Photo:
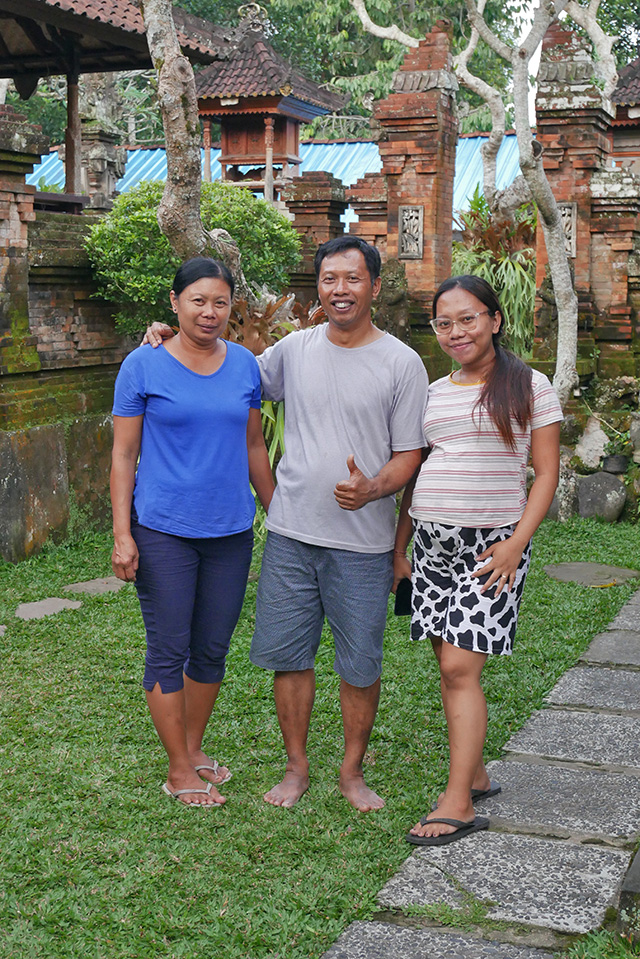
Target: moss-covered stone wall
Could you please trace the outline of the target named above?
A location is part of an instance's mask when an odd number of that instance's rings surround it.
[[[108,520],[108,477],[112,430],[110,415],[115,377],[121,361],[135,344],[115,331],[112,305],[95,297],[96,287],[83,242],[93,220],[92,216],[38,211],[34,205],[34,188],[26,185],[25,178],[47,147],[40,133],[10,108],[0,107],[0,557],[15,562],[37,551],[50,536],[62,536],[79,519],[101,524]]]

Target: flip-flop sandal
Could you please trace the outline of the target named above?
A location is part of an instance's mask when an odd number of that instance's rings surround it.
[[[220,767],[218,762],[214,759],[213,765],[199,765],[195,767],[196,772],[203,770],[211,770],[216,776]],[[232,778],[232,773],[228,772],[226,776],[211,784],[217,786],[222,785],[227,782]]]
[[[178,797],[187,794],[203,794],[210,795],[210,791],[214,784],[210,783],[205,789],[190,788],[171,791],[165,782],[162,786],[163,792],[169,797],[178,801],[184,806],[189,807],[210,808],[214,806],[218,807],[223,804],[216,802],[210,803],[185,802]]]
[[[483,790],[471,789],[471,798],[473,802],[489,798],[498,794],[502,791],[499,783],[491,780],[489,789]]]
[[[436,836],[420,836],[409,833],[405,836],[406,841],[414,845],[427,846],[436,846],[449,844],[481,830],[489,829],[489,820],[481,817],[476,817],[473,821],[469,822],[446,818],[429,818],[425,816],[420,821],[420,825],[434,822],[443,823],[456,827],[454,832]]]

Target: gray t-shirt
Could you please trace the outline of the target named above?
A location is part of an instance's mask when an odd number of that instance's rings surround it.
[[[419,355],[389,333],[366,346],[345,349],[330,342],[326,324],[288,335],[258,357],[265,399],[286,401],[284,440],[286,450],[277,470],[277,485],[266,523],[268,529],[305,543],[365,553],[378,553],[393,549],[395,520],[395,496],[391,495],[369,503],[355,512],[341,509],[333,496],[336,483],[348,479],[347,456],[354,453],[356,465],[371,479],[391,458],[391,453],[424,447],[422,424],[429,380]]]

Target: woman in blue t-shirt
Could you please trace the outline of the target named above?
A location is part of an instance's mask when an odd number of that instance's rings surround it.
[[[177,272],[170,297],[181,331],[158,350],[144,345],[125,358],[116,381],[114,407],[114,438],[111,479],[114,531],[113,570],[120,579],[135,582],[146,628],[147,650],[143,683],[152,719],[169,759],[169,772],[162,791],[186,805],[208,807],[226,802],[216,787],[229,780],[231,773],[202,751],[202,738],[223,679],[230,640],[241,610],[251,558],[255,504],[249,483],[253,485],[266,511],[275,487],[261,428],[259,368],[254,357],[246,348],[222,339],[229,318],[234,287],[233,278],[222,262],[199,256],[184,263]]]

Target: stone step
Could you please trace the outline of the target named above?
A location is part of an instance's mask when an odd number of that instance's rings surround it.
[[[502,792],[477,804],[478,815],[490,817],[492,827],[560,838],[622,842],[633,840],[640,830],[640,777],[583,768],[568,768],[557,765],[500,760],[487,764],[491,779],[501,782]]]
[[[29,603],[20,604],[16,609],[15,613],[16,617],[25,620],[41,619],[49,615],[55,614],[65,609],[77,609],[81,607],[82,603],[78,601],[56,598],[48,598],[43,600]]]
[[[88,581],[78,582],[63,586],[63,590],[74,593],[85,593],[91,595],[100,595],[109,592],[116,592],[126,585],[124,581],[114,576],[96,578]]]
[[[640,715],[640,671],[583,666],[571,669],[563,675],[547,697],[547,702],[553,705],[581,706],[590,708],[618,710],[633,714]]]
[[[640,632],[633,629],[618,629],[607,631],[596,636],[584,654],[580,657],[583,662],[599,664],[605,664],[640,667]]]
[[[612,715],[548,709],[534,713],[522,729],[509,740],[505,750],[516,753],[578,762],[633,769],[640,769],[640,751],[637,746],[640,739],[640,717]]]
[[[480,832],[448,845],[421,848],[407,859],[399,871],[384,887],[378,896],[381,907],[401,909],[409,905],[428,905],[444,903],[456,908],[464,907],[466,893],[488,903],[487,918],[555,930],[562,933],[585,933],[598,928],[603,921],[608,908],[615,903],[632,852],[550,839],[493,832]]]
[[[350,925],[333,946],[324,955],[323,959],[551,959],[551,953],[537,949],[475,938],[471,936],[429,928],[415,929],[389,923],[356,921]]]
[[[610,624],[610,630],[637,630],[640,623],[640,618],[638,612],[637,604],[625,604]]]

